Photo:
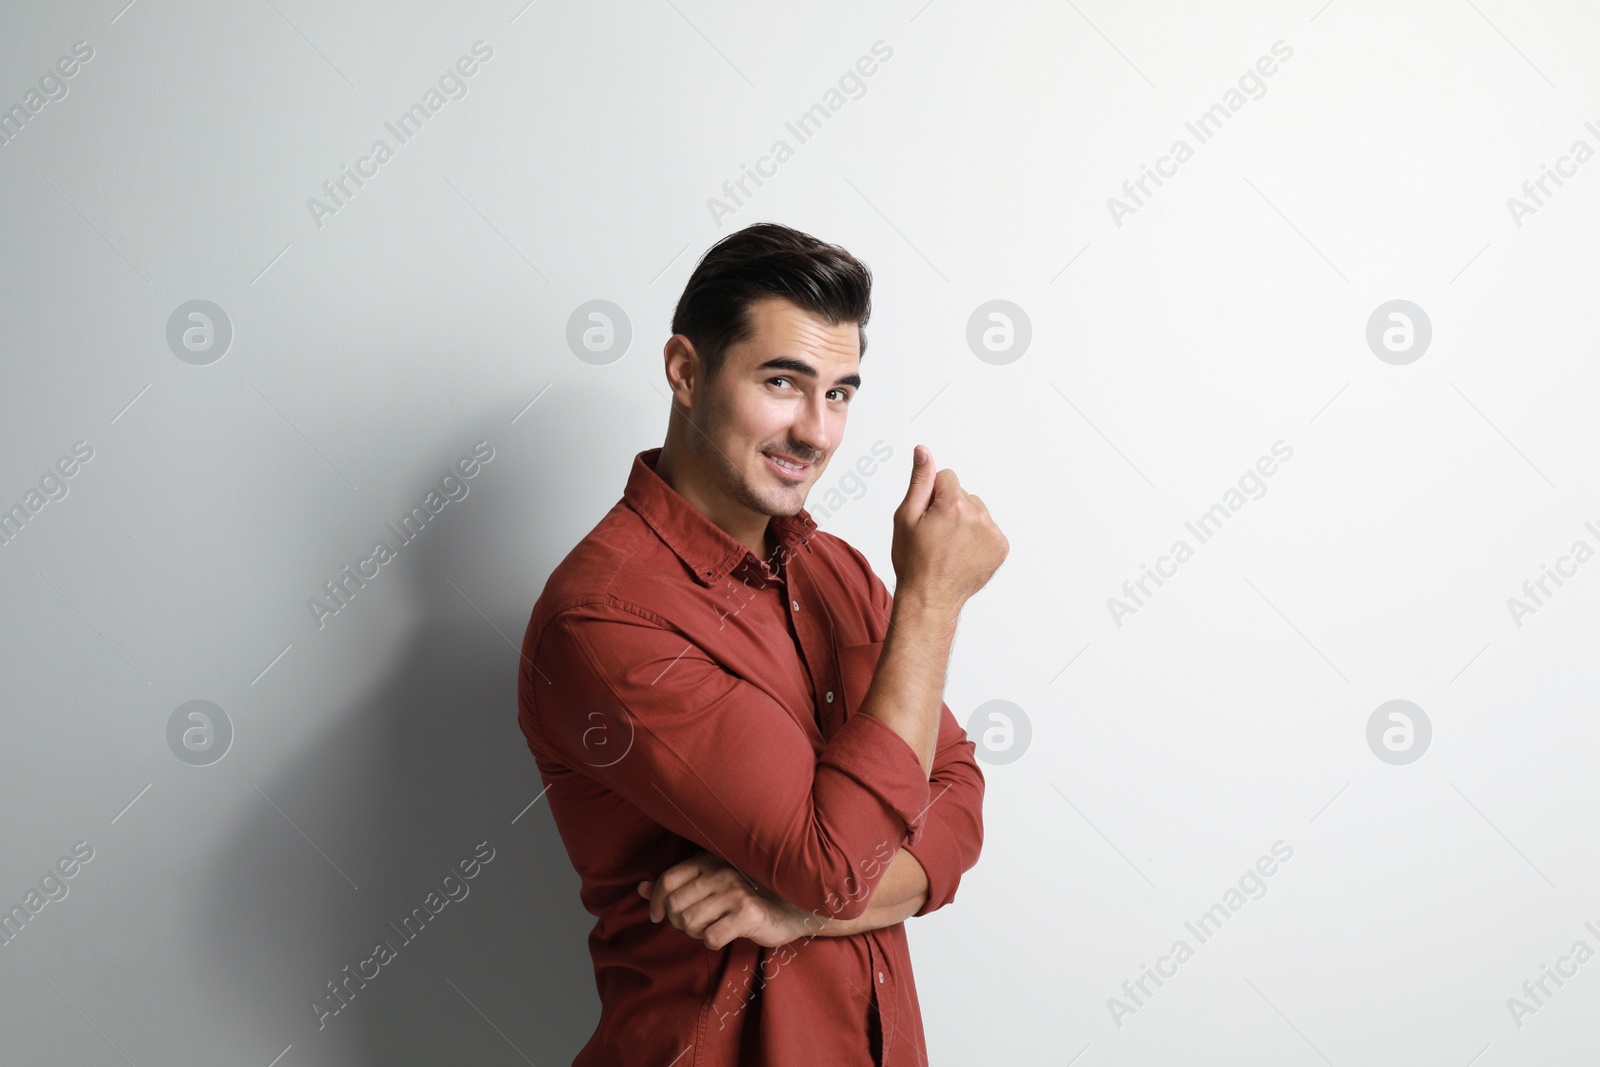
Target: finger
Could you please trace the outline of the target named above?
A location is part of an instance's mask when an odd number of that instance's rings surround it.
[[[930,513],[944,513],[959,501],[963,500],[967,495],[961,488],[955,472],[953,468],[943,468],[935,474],[929,502],[926,510]]]
[[[659,922],[665,914],[665,901],[670,893],[700,876],[702,866],[695,860],[691,859],[668,868],[655,882],[651,896],[650,917],[653,922]]]
[[[728,916],[737,914],[746,898],[736,892],[720,892],[711,894],[684,908],[678,914],[678,920],[675,924],[686,933],[698,939],[703,937],[708,927]]]
[[[696,878],[665,895],[662,906],[663,914],[671,920],[673,925],[683,929],[683,916],[688,909],[723,889],[716,881],[708,876]]]
[[[918,444],[914,448],[913,466],[907,493],[903,505],[911,519],[916,520],[926,510],[933,495],[933,488],[935,469],[931,452],[926,446]]]
[[[709,924],[703,932],[702,939],[707,949],[718,950],[740,937],[747,936],[755,930],[756,922],[737,910]]]
[[[775,942],[769,926],[769,915],[765,906],[754,898],[740,894],[716,921],[705,924],[700,937],[709,949],[720,949],[739,937],[748,937],[765,946],[785,943],[799,934],[798,924],[790,921],[786,924],[794,931],[785,937],[780,934]]]
[[[676,867],[667,867],[650,890],[650,921],[657,923],[667,916],[667,899],[674,890],[686,885],[695,879],[693,870],[684,870],[681,864]]]

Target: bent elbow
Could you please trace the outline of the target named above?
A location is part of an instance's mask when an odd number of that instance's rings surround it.
[[[793,880],[793,896],[778,890],[780,896],[809,913],[808,925],[819,926],[826,923],[860,918],[868,909],[876,884],[847,867],[841,872],[829,873],[819,880],[812,871],[812,877]]]

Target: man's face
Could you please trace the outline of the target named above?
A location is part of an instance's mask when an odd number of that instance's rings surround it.
[[[691,420],[701,431],[689,435],[699,459],[724,494],[748,509],[767,516],[796,515],[842,438],[849,404],[859,385],[860,351],[858,325],[851,321],[832,326],[786,299],[771,297],[753,302],[747,311],[754,335],[729,349],[720,372],[697,393]],[[798,465],[800,469],[784,469],[778,459]]]

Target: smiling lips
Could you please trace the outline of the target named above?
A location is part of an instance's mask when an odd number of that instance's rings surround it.
[[[809,471],[811,464],[800,464],[786,457],[781,459],[771,453],[762,453],[772,469],[782,478],[786,480],[795,481],[803,480]]]

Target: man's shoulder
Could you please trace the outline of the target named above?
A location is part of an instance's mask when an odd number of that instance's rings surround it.
[[[660,573],[665,567],[660,555],[666,547],[637,513],[620,499],[568,552],[549,574],[533,609],[533,619],[546,621],[575,606],[628,600],[641,574]]]

